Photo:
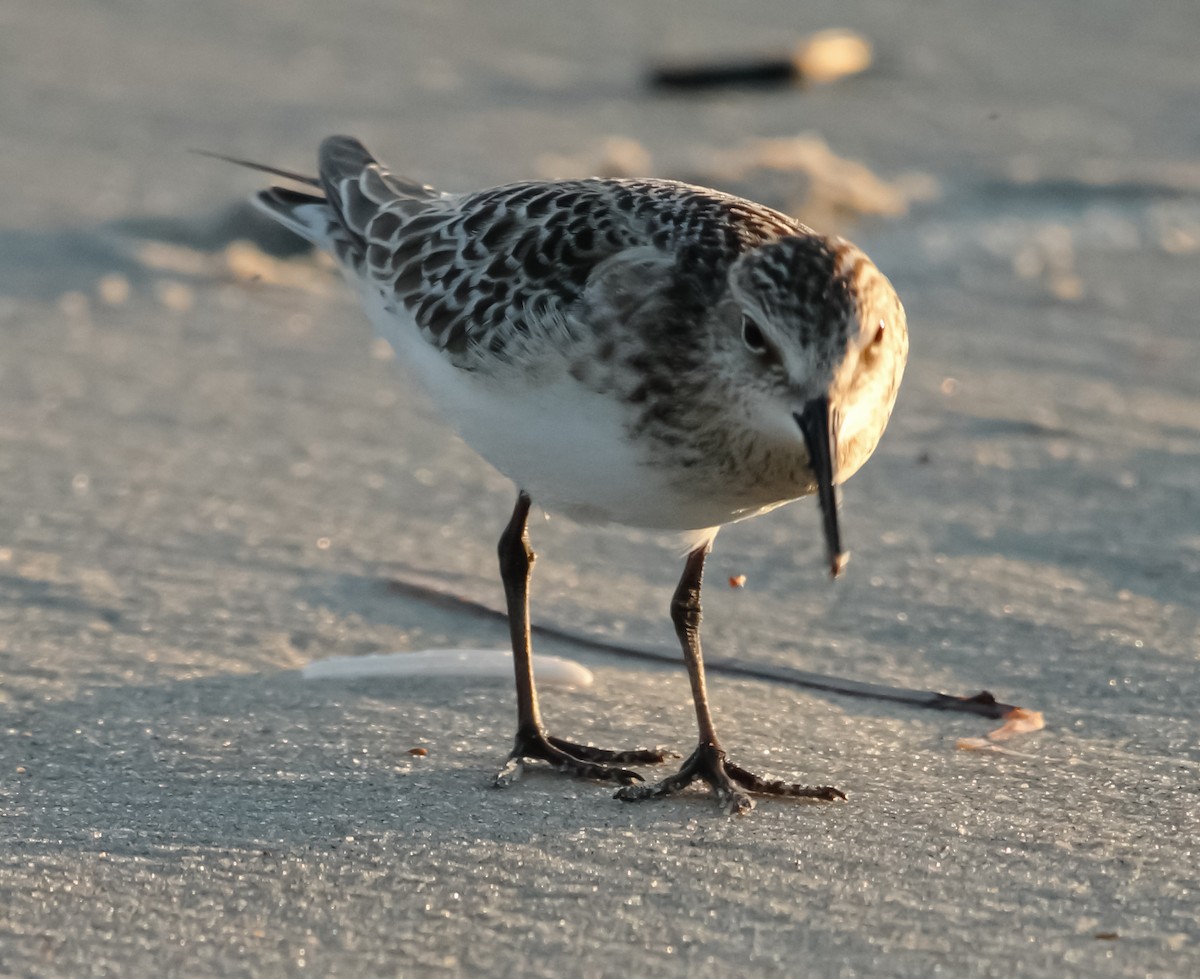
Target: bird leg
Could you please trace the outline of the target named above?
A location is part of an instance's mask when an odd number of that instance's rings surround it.
[[[829,786],[811,787],[762,778],[726,760],[725,753],[719,743],[708,702],[699,633],[701,618],[700,591],[704,564],[710,545],[704,544],[688,554],[684,571],[671,603],[671,614],[687,665],[699,731],[699,744],[677,773],[651,785],[627,785],[617,791],[616,797],[630,802],[674,795],[699,778],[710,786],[718,804],[727,814],[742,814],[754,808],[754,802],[749,793],[782,797],[819,799],[829,801],[846,798],[842,791]]]
[[[528,494],[521,490],[509,524],[499,540],[498,551],[501,575],[505,591],[513,651],[518,712],[518,726],[513,749],[495,782],[500,787],[521,779],[526,761],[535,760],[547,762],[556,769],[573,775],[603,781],[614,781],[627,785],[643,780],[639,774],[613,765],[660,763],[672,754],[662,749],[610,750],[571,742],[548,735],[542,721],[533,675],[528,591],[536,556],[529,543],[527,523],[531,501]]]

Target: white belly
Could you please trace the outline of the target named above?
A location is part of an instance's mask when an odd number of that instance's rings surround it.
[[[682,493],[669,483],[670,471],[647,456],[652,447],[629,443],[622,403],[592,391],[574,380],[563,368],[534,383],[513,373],[493,378],[456,368],[419,334],[414,324],[382,308],[380,300],[367,294],[364,302],[379,333],[392,345],[404,370],[426,391],[444,417],[479,454],[528,493],[538,505],[583,522],[611,522],[671,531],[705,530],[752,514],[704,498],[705,493]]]

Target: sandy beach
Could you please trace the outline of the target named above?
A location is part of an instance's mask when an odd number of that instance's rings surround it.
[[[8,2],[0,14],[0,165],[8,186],[0,228],[0,968],[2,976],[442,976],[1185,977],[1200,974],[1200,321],[1196,316],[1200,258],[1200,6],[1185,0],[1142,8],[1064,3],[665,4],[313,2]],[[714,672],[710,692],[731,758],[782,777],[843,788],[849,801],[822,806],[764,801],[746,818],[726,819],[701,791],[651,806],[619,803],[606,786],[535,772],[507,792],[490,788],[512,740],[512,681],[488,676],[304,680],[303,666],[332,657],[506,645],[502,601],[494,550],[514,493],[406,384],[331,267],[247,216],[261,176],[188,152],[199,148],[311,171],[320,138],[352,132],[396,169],[449,190],[622,167],[710,183],[760,199],[856,240],[894,283],[908,310],[912,353],[894,419],[873,459],[843,489],[842,525],[852,559],[841,581],[827,579],[816,503],[807,500],[721,532],[709,566],[704,642],[711,657],[964,696],[981,691],[1045,715],[1046,728],[977,752],[958,747],[999,722]],[[675,541],[639,531],[579,526],[553,514],[535,519],[534,621],[584,638],[539,636],[538,651],[586,665],[593,686],[545,689],[544,708],[556,733],[596,743],[693,746],[694,723],[684,667],[612,656],[603,643],[673,651],[667,605],[681,567]],[[869,37],[875,57],[867,73],[821,86],[658,92],[645,83],[652,64],[776,52],[827,26]]]

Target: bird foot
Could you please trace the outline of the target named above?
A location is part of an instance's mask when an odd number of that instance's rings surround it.
[[[643,781],[642,776],[635,772],[615,766],[626,764],[657,764],[678,755],[663,748],[623,750],[613,750],[575,743],[548,735],[539,728],[522,728],[518,730],[513,749],[494,783],[499,787],[506,787],[522,778],[526,761],[543,761],[560,771],[576,776],[601,781],[614,781],[626,786]]]
[[[651,785],[627,784],[615,793],[615,798],[630,801],[662,798],[676,794],[699,778],[709,785],[718,804],[727,815],[739,815],[751,811],[755,805],[750,793],[775,797],[802,798],[830,801],[846,798],[845,794],[831,786],[806,786],[760,777],[726,760],[724,751],[714,744],[701,743],[677,773]]]

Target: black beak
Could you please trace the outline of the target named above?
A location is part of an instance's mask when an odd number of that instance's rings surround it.
[[[818,498],[822,516],[831,576],[835,578],[839,576],[848,558],[841,545],[837,511],[837,499],[834,481],[837,452],[837,411],[831,407],[827,396],[808,401],[801,412],[793,414],[800,428],[809,454],[810,464],[818,484]]]

